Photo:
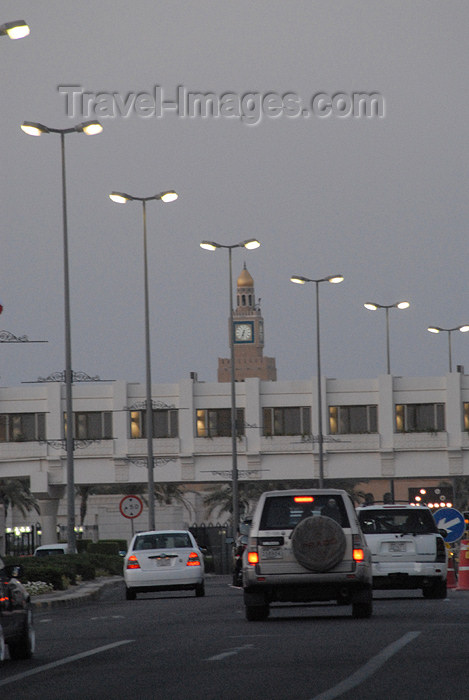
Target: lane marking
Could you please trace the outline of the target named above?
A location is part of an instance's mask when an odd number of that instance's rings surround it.
[[[370,660],[356,672],[332,688],[314,697],[312,700],[332,700],[361,684],[371,676],[393,656],[404,647],[420,635],[421,631],[409,632],[395,642],[391,644]]]
[[[228,657],[236,655],[241,651],[251,649],[255,646],[251,644],[247,644],[241,647],[236,647],[206,659],[206,661],[217,661],[222,660]]]
[[[121,641],[103,646],[84,652],[38,667],[10,677],[0,681],[0,686],[4,686],[16,681],[22,680],[30,676],[65,665],[90,656],[95,655],[120,646],[131,643],[136,640],[123,640]]]

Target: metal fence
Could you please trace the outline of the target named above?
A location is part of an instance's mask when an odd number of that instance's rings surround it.
[[[230,523],[220,524],[203,524],[193,524],[189,528],[199,545],[207,549],[206,562],[207,571],[211,570],[216,574],[231,574],[233,570],[233,541],[230,535],[231,527]]]

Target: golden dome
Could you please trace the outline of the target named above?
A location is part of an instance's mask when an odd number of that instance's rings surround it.
[[[253,279],[249,273],[246,268],[246,267],[245,263],[242,271],[238,278],[237,282],[237,286],[240,287],[253,287],[254,283]]]

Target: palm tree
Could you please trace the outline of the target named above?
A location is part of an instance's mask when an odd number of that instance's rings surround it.
[[[37,500],[32,494],[28,486],[21,479],[0,479],[0,500],[3,504],[4,508],[5,518],[9,507],[17,507],[24,517],[34,508],[38,514],[40,512]]]

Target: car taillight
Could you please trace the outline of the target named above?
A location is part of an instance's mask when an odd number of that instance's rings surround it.
[[[249,551],[247,555],[247,560],[249,564],[254,565],[258,564],[259,562],[259,556],[257,551]]]
[[[357,562],[365,561],[364,560],[364,550],[360,548],[354,548],[353,551],[353,560]]]
[[[137,557],[135,555],[131,555],[128,560],[127,563],[127,569],[139,569],[140,567]]]
[[[442,538],[438,537],[436,543],[436,557],[435,561],[438,562],[445,562],[446,560],[446,549],[444,541]]]
[[[201,566],[201,563],[198,554],[195,552],[191,552],[189,555],[188,560],[186,565],[189,566]]]

